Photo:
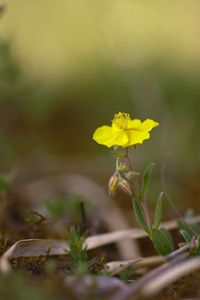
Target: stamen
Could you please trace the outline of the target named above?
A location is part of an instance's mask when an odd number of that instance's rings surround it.
[[[130,114],[128,113],[124,113],[120,112],[116,114],[115,113],[113,121],[120,120],[118,119],[130,120]]]

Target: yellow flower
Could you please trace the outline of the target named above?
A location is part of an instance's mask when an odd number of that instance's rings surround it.
[[[102,126],[96,129],[93,135],[93,139],[98,143],[107,146],[107,147],[118,146],[125,148],[134,145],[143,143],[143,141],[150,138],[150,131],[155,127],[159,125],[159,123],[154,121],[150,119],[146,119],[146,120],[142,122],[138,119],[131,119],[129,114],[120,112],[115,115],[111,126]]]

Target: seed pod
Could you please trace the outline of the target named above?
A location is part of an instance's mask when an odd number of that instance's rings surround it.
[[[108,186],[108,190],[110,195],[113,196],[117,188],[119,179],[118,177],[119,176],[115,174],[113,175],[112,175],[109,181]]]
[[[128,180],[124,179],[120,179],[118,185],[124,192],[130,196],[134,195],[133,194],[133,192],[130,184]]]

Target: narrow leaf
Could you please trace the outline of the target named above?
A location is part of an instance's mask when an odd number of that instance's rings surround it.
[[[142,192],[141,194],[143,200],[146,196],[148,192],[149,187],[151,178],[152,170],[155,165],[155,163],[150,163],[147,167],[144,172],[143,181]]]
[[[154,224],[155,228],[159,228],[160,226],[161,221],[162,217],[162,202],[163,192],[161,192],[157,199],[156,207],[155,209],[154,220]]]
[[[194,211],[192,208],[190,208],[186,211],[185,216],[184,218],[188,221],[187,222],[195,216]],[[197,234],[195,235],[199,235],[200,233],[200,225],[198,224],[192,224],[194,225],[190,225],[191,229]]]
[[[173,240],[171,235],[169,231],[165,228],[160,228],[159,230],[162,232],[169,241],[169,242],[172,246],[173,249]]]
[[[191,242],[191,238],[189,234],[184,230],[180,230],[180,234],[182,235],[186,242],[189,242],[187,243]]]
[[[131,202],[133,203],[133,207],[136,219],[141,228],[145,229],[143,230],[146,231],[149,235],[149,228],[145,217],[143,208],[140,201],[135,199]]]
[[[191,226],[186,223],[186,222],[181,219],[180,219],[176,221],[178,222],[177,223],[180,229],[181,230],[185,230],[183,231],[187,232],[188,236],[190,236],[190,241],[192,238],[192,237],[197,235],[197,234]]]
[[[173,244],[171,238],[168,231],[167,230],[163,228],[161,229],[153,228],[152,231],[152,240],[154,247],[159,254],[162,255],[166,255],[172,252],[173,250]]]

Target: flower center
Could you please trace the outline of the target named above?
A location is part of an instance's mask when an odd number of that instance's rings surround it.
[[[127,113],[118,112],[120,113],[116,114],[115,115],[113,121],[112,119],[112,124],[118,128],[124,130],[126,130],[128,125],[128,121],[130,121],[130,115]]]

